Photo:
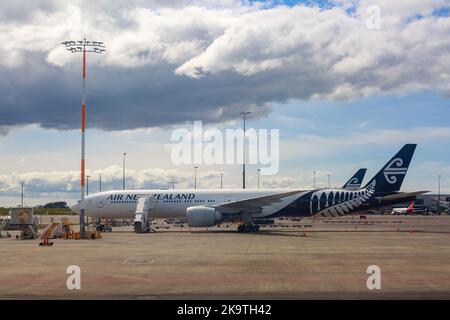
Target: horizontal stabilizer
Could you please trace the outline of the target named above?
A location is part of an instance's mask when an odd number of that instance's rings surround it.
[[[384,201],[388,201],[405,199],[415,197],[418,195],[430,192],[428,191],[417,191],[413,192],[406,192],[398,193],[391,195],[382,197],[378,197],[377,199],[382,202]]]

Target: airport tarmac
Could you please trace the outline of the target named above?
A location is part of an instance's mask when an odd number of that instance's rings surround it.
[[[278,222],[286,226],[266,227],[258,234],[242,234],[234,231],[235,226],[192,230],[174,227],[147,234],[134,234],[131,227],[119,227],[97,240],[53,240],[54,247],[38,247],[39,240],[0,239],[0,299],[27,298],[66,298],[86,299],[123,298],[138,299],[193,298],[206,299],[217,298],[260,299],[369,298],[387,299],[398,298],[450,298],[450,217],[368,216],[366,221],[357,216],[325,221]],[[81,269],[81,290],[67,290],[66,285],[68,265],[78,265]],[[381,269],[381,290],[368,290],[366,284],[368,276],[366,272],[369,265],[378,265]]]

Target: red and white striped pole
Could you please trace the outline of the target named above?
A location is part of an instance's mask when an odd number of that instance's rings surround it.
[[[82,52],[83,54],[82,81],[82,105],[81,128],[82,137],[81,146],[81,189],[80,212],[80,238],[86,238],[85,219],[85,132],[86,124],[85,126],[86,116],[86,100],[85,102],[86,95],[85,91],[86,79],[86,53],[88,52],[100,54],[105,51],[105,47],[103,42],[93,41],[87,41],[85,39],[81,41],[66,41],[62,43],[66,46],[66,49],[73,53]]]
[[[80,237],[85,240],[86,236],[85,223],[85,164],[85,126],[86,114],[85,93],[86,71],[86,49],[84,44],[83,49],[83,58],[82,81],[82,100],[81,133],[82,137],[81,142],[81,191],[80,216]]]

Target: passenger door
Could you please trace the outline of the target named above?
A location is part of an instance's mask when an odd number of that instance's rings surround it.
[[[97,202],[97,208],[103,208],[104,206],[104,199],[99,199]]]

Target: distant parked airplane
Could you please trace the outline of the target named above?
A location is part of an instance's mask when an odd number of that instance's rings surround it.
[[[391,214],[401,215],[406,214],[412,214],[414,210],[414,201],[412,201],[409,207],[397,208],[393,208]]]

